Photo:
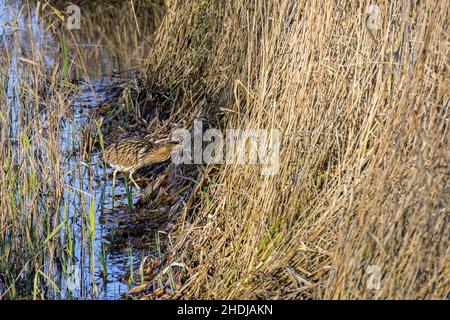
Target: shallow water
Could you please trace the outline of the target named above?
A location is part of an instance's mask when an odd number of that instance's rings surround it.
[[[132,284],[119,280],[127,271],[139,269],[138,262],[147,254],[129,247],[113,251],[109,249],[110,240],[114,238],[114,229],[126,212],[128,201],[127,197],[111,202],[112,186],[111,169],[104,166],[100,153],[96,151],[87,159],[83,159],[79,151],[83,143],[80,132],[89,122],[89,113],[107,98],[107,88],[117,80],[113,75],[118,73],[126,77],[126,70],[140,70],[148,48],[144,41],[133,41],[129,39],[137,39],[135,25],[124,23],[130,29],[117,28],[118,35],[108,28],[113,23],[110,13],[114,8],[109,6],[104,28],[113,34],[102,33],[101,19],[93,13],[96,18],[91,28],[86,27],[88,22],[84,22],[83,26],[72,39],[68,40],[69,56],[76,61],[82,60],[85,67],[81,69],[81,78],[87,79],[80,84],[80,91],[71,98],[69,114],[62,123],[61,138],[63,156],[64,190],[60,215],[67,218],[68,226],[61,229],[59,239],[66,242],[69,237],[73,257],[65,258],[65,269],[53,267],[53,270],[46,270],[46,274],[54,276],[54,280],[60,288],[59,292],[52,290],[48,291],[48,298],[101,299],[120,299]],[[13,33],[19,33],[20,45],[23,51],[37,50],[43,54],[45,63],[51,66],[58,51],[58,40],[47,30],[45,21],[26,6],[21,6],[27,2],[0,0],[0,41],[7,46]],[[8,82],[12,85],[21,74],[16,55],[12,55]],[[90,213],[93,213],[94,233],[92,240],[87,231],[91,221]],[[122,183],[117,183],[115,193],[121,195],[127,192]],[[120,39],[128,39],[125,48]],[[116,14],[123,15],[123,11],[118,8]],[[15,136],[14,128],[11,128],[11,136]],[[12,22],[17,18],[17,26]],[[143,31],[151,29],[142,27]]]
[[[99,152],[94,152],[89,162],[80,160],[77,153],[70,152],[72,148],[80,145],[78,130],[86,125],[90,108],[94,108],[106,98],[104,90],[111,83],[105,79],[100,80],[94,79],[87,85],[82,86],[82,92],[75,100],[73,106],[74,117],[66,122],[63,131],[67,145],[64,149],[68,155],[65,172],[69,173],[64,177],[67,186],[64,198],[67,202],[68,214],[70,218],[72,236],[75,240],[74,251],[75,261],[68,271],[69,289],[71,297],[87,299],[117,299],[130,288],[128,284],[120,281],[120,277],[130,268],[130,263],[136,264],[138,252],[129,248],[121,252],[110,253],[108,249],[108,236],[113,232],[121,213],[118,207],[126,205],[126,199],[117,201],[113,205],[111,200],[112,190],[110,169],[103,166]],[[87,238],[84,230],[89,227],[84,222],[88,210],[94,205],[95,223],[95,234],[93,243]],[[118,183],[115,194],[125,194],[126,190],[122,185]],[[107,171],[110,179],[105,178]],[[103,277],[103,271],[107,273]],[[60,298],[66,298],[65,294]]]

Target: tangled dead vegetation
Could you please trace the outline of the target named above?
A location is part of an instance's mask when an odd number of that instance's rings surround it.
[[[281,131],[280,170],[276,176],[262,177],[255,166],[209,166],[162,171],[169,189],[178,194],[171,200],[164,218],[168,222],[156,228],[165,236],[165,256],[152,271],[152,279],[132,292],[136,297],[239,298],[297,299],[302,298],[413,299],[449,297],[449,251],[450,156],[449,151],[448,3],[377,1],[383,18],[379,30],[367,29],[367,7],[365,3],[332,1],[204,1],[192,2],[173,0],[167,2],[168,10],[156,34],[152,52],[149,56],[146,88],[158,88],[164,95],[164,121],[175,123],[204,99],[203,114],[211,124],[220,128],[275,128]],[[155,199],[140,211],[147,221],[155,221]],[[373,269],[380,273],[380,287],[375,289],[367,285]],[[137,117],[158,113],[160,104],[146,103],[154,109],[140,112]],[[196,180],[193,186],[183,181],[182,175]]]

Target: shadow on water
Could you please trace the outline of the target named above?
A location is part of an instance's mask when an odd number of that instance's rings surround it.
[[[61,164],[64,175],[64,190],[61,197],[60,216],[61,226],[59,240],[65,250],[56,254],[60,264],[47,263],[45,274],[52,275],[60,290],[47,290],[47,298],[102,299],[120,299],[139,278],[122,281],[125,273],[134,274],[139,267],[137,263],[147,256],[147,252],[129,247],[109,250],[114,240],[114,229],[128,213],[128,198],[124,196],[111,203],[112,188],[111,169],[106,167],[101,160],[101,148],[94,148],[92,152],[84,153],[86,127],[98,131],[94,120],[90,118],[91,112],[107,99],[111,85],[123,82],[131,72],[141,71],[150,47],[151,37],[162,11],[158,5],[152,4],[147,9],[140,4],[130,10],[130,2],[114,1],[80,1],[76,4],[81,8],[81,30],[66,31],[63,21],[45,12],[51,8],[37,9],[34,2],[0,0],[0,40],[6,48],[13,34],[18,33],[21,52],[39,50],[44,56],[43,60],[50,68],[55,62],[55,55],[60,55],[61,40],[67,48],[67,65],[60,68],[76,87],[68,98],[70,102],[67,114],[62,120],[60,137],[62,157]],[[16,60],[20,54],[16,52],[10,56],[9,83],[14,83],[22,74]],[[126,196],[128,190],[123,183],[118,183],[114,193]],[[63,13],[66,5],[56,1],[55,8]],[[11,136],[15,136],[13,127]]]

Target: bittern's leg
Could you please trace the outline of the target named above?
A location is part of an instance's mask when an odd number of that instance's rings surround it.
[[[129,177],[131,181],[136,187],[139,192],[140,190],[140,188],[134,180],[132,176],[132,175],[134,172],[135,171],[131,171],[129,175]]]
[[[112,193],[112,206],[114,207],[115,190],[116,177],[117,173],[118,170],[116,168],[113,172],[113,176]]]
[[[113,186],[112,184],[113,192],[114,192],[116,180],[116,174],[117,176],[118,169],[115,169],[113,173]]]

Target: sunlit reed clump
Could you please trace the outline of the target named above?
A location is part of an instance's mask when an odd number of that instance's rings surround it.
[[[195,189],[196,201],[187,217],[185,212],[179,225],[171,230],[170,260],[161,269],[158,280],[148,284],[156,288],[174,275],[183,285],[181,294],[190,298],[287,298],[362,298],[379,299],[446,298],[450,289],[449,221],[449,79],[448,4],[444,1],[376,1],[378,18],[371,16],[368,2],[346,1],[261,1],[191,2],[174,0],[167,1],[168,11],[156,36],[154,53],[149,56],[149,78],[158,78],[160,86],[184,94],[178,107],[187,110],[203,97],[208,99],[209,118],[222,128],[279,129],[282,137],[279,174],[272,177],[261,176],[256,165],[206,166],[202,185]]]

